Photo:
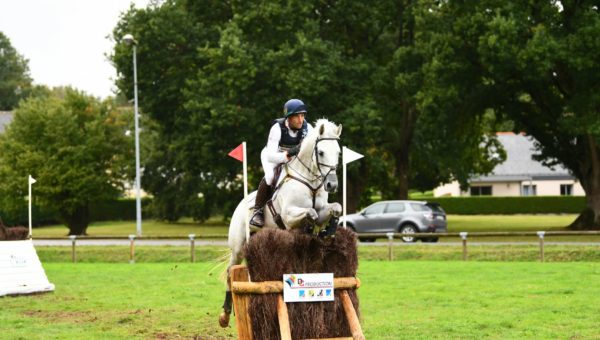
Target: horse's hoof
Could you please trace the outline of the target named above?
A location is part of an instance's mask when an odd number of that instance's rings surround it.
[[[223,328],[225,328],[229,326],[230,314],[225,312],[222,312],[219,317],[219,325]]]

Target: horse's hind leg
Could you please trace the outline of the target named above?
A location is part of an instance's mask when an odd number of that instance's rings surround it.
[[[229,325],[230,316],[232,309],[232,295],[231,290],[230,269],[234,265],[240,264],[242,260],[241,251],[232,251],[229,265],[227,269],[227,285],[223,307],[223,311],[219,317],[219,322],[220,326],[224,328]]]

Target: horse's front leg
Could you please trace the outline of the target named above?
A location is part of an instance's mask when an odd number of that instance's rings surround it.
[[[319,213],[318,224],[322,225],[323,224],[328,222],[331,217],[336,217],[336,218],[342,215],[342,207],[339,203],[335,202],[333,203],[328,203],[317,213]]]
[[[225,298],[223,306],[223,311],[219,317],[219,322],[220,326],[224,328],[229,325],[230,316],[232,309],[232,298],[231,287],[230,270],[232,266],[242,263],[242,254],[241,249],[234,247],[232,251],[229,264],[227,268],[227,278],[226,291]]]
[[[326,224],[326,227],[319,232],[319,237],[329,237],[334,236],[337,230],[337,226],[339,218],[342,214],[342,207],[339,203],[335,202],[326,204],[324,208],[319,212],[319,222],[318,224],[322,226]]]
[[[311,208],[289,207],[283,210],[281,215],[284,223],[288,228],[293,229],[301,227],[307,228],[309,233],[311,231],[317,221],[319,217],[315,209]]]

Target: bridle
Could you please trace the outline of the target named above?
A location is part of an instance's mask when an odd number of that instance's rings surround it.
[[[312,168],[305,164],[302,159],[296,156],[295,160],[299,160],[297,161],[308,170],[309,174],[313,176],[313,179],[308,178],[301,173],[292,167],[290,163],[287,164],[292,170],[302,178],[299,178],[291,174],[289,170],[287,176],[291,178],[300,182],[305,185],[310,189],[312,193],[313,203],[313,209],[315,206],[316,194],[319,189],[323,186],[327,178],[331,173],[332,171],[335,172],[337,168],[337,164],[335,165],[326,164],[319,161],[319,156],[318,143],[322,141],[331,140],[335,140],[339,145],[339,138],[335,137],[329,137],[325,138],[317,138],[312,152],[315,156],[316,163],[318,171],[319,172],[315,173]],[[329,169],[326,174],[323,174],[322,166]],[[311,183],[319,181],[316,187],[312,186]]]

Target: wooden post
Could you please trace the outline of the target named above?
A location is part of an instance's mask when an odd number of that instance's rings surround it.
[[[544,253],[544,239],[545,231],[540,231],[536,233],[539,237],[540,255],[540,260],[541,262],[545,262]]]
[[[70,235],[69,238],[71,239],[72,243],[72,262],[75,263],[76,263],[76,235]]]
[[[291,334],[291,330],[288,311],[286,303],[284,302],[282,294],[277,294],[277,307],[279,326],[281,338],[283,340],[292,340]]]
[[[462,256],[463,261],[466,261],[468,259],[467,246],[467,237],[468,233],[466,232],[460,232],[459,234],[462,239],[463,253],[463,258]]]
[[[343,306],[353,339],[365,340],[359,320],[351,300],[347,291],[348,290],[342,290],[340,294],[342,301]]]
[[[130,258],[129,262],[130,264],[134,264],[135,262],[135,245],[134,243],[136,235],[129,235],[130,245]]]
[[[394,233],[392,232],[387,232],[386,235],[388,239],[388,260],[391,261],[393,260],[393,241]]]
[[[241,340],[252,340],[252,325],[250,317],[247,312],[250,298],[248,295],[237,294],[232,288],[232,293],[236,323],[238,330],[238,338]],[[242,265],[235,265],[230,268],[231,285],[233,289],[234,282],[242,281],[240,282],[249,282],[249,276],[247,268]]]
[[[190,240],[190,246],[191,258],[191,262],[194,263],[195,261],[195,234],[189,234],[188,236]]]

